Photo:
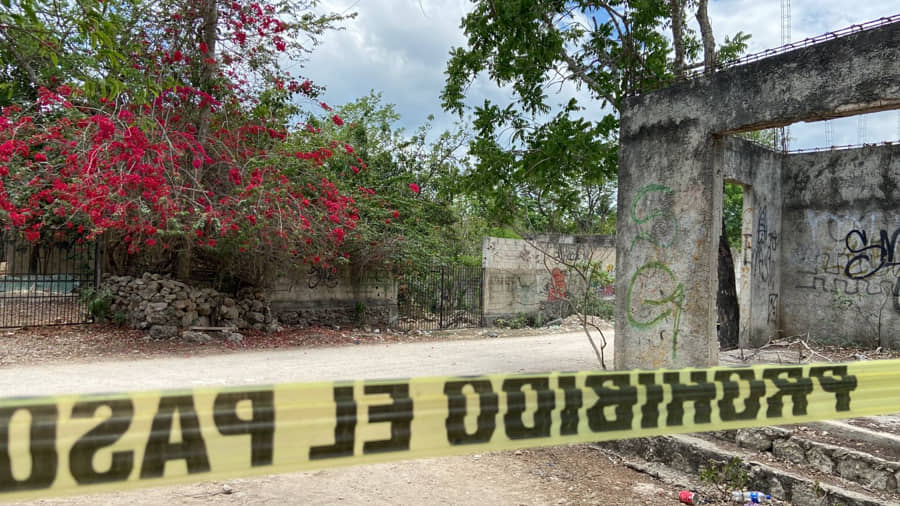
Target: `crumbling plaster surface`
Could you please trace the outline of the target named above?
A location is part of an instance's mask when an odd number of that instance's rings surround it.
[[[717,287],[716,263],[725,159],[724,134],[792,123],[900,107],[900,24],[894,23],[676,84],[668,88],[627,99],[621,116],[617,251],[616,368],[705,366],[717,363],[715,292]]]
[[[569,271],[569,265],[590,261],[612,271],[615,265],[615,238],[610,236],[556,236],[552,237],[539,237],[532,240],[487,237],[483,238],[482,263],[484,271],[484,286],[483,313],[486,322],[490,325],[498,318],[509,318],[524,314],[539,316],[544,321],[569,314],[570,310],[565,301],[580,288],[578,275]]]
[[[741,253],[738,264],[741,274],[740,302],[741,306],[740,345],[757,347],[766,343],[770,338],[777,337],[779,309],[781,302],[781,271],[779,264],[781,242],[783,238],[781,204],[782,196],[781,169],[783,154],[738,138],[726,138],[724,173],[725,178],[745,185],[744,222]]]
[[[785,335],[809,335],[812,340],[840,344],[856,343],[867,345],[900,348],[900,146],[892,145],[786,156],[783,166],[784,204],[784,225],[792,231],[783,237],[782,269],[783,273],[782,325]]]

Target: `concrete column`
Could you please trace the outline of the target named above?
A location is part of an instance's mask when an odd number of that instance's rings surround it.
[[[615,358],[615,368],[707,366],[716,363],[718,348],[715,329],[716,260],[721,221],[722,196],[722,146],[696,123],[650,134],[648,130],[630,131],[630,121],[626,113],[622,125],[617,236],[617,296]]]

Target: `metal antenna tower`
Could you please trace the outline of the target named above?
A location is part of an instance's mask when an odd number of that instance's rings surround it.
[[[782,45],[788,44],[791,40],[791,12],[790,0],[781,0],[781,41]],[[789,127],[785,126],[775,130],[776,148],[786,152],[789,148]]]
[[[830,120],[824,120],[825,134],[825,141],[826,147],[834,147],[834,129],[833,125]]]
[[[858,118],[858,131],[857,144],[861,145],[866,143],[867,133],[867,117],[864,115],[860,115]]]
[[[781,40],[782,44],[786,44],[790,42],[791,36],[791,9],[790,0],[781,0]]]

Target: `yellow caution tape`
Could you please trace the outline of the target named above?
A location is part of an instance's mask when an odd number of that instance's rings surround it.
[[[497,374],[473,377],[440,377],[144,392],[106,395],[74,395],[0,400],[0,499],[13,499],[306,470],[333,466],[497,450],[812,421],[900,412],[900,359],[843,364],[781,365],[726,368],[527,374]]]

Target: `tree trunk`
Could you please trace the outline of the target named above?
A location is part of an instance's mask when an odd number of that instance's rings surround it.
[[[704,57],[705,73],[710,73],[715,71],[717,58],[716,55],[715,41],[707,10],[708,0],[699,0],[696,17],[700,26],[701,35],[704,52]]]
[[[718,285],[717,298],[718,326],[717,330],[720,349],[725,350],[737,348],[739,344],[739,333],[740,311],[736,289],[736,283],[733,259],[731,253],[725,233],[725,225],[723,216],[722,231],[720,237],[718,251]]]
[[[192,251],[193,247],[191,234],[187,234],[183,240],[184,242],[183,247],[179,252],[177,257],[176,272],[176,279],[186,284],[190,284],[192,261]]]
[[[685,62],[683,31],[683,11],[682,0],[669,0],[669,4],[672,23],[673,44],[675,50],[674,71],[677,77],[683,77]]]
[[[215,0],[205,0],[202,6],[202,15],[203,23],[199,28],[198,38],[207,46],[207,54],[203,55],[204,61],[200,78],[199,88],[206,93],[213,94],[212,86],[217,70],[216,57],[216,40],[218,20],[218,8]],[[206,103],[201,107],[197,137],[200,143],[204,146],[209,131],[211,111],[211,104]]]

